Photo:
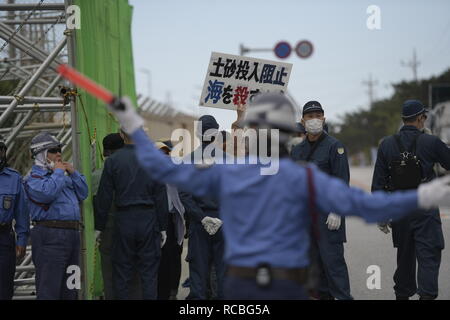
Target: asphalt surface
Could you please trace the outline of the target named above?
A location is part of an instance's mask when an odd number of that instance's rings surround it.
[[[389,300],[396,299],[392,288],[394,284],[392,279],[396,266],[396,249],[393,248],[391,234],[386,235],[377,229],[376,225],[367,224],[358,218],[347,218],[347,242],[345,245],[345,255],[349,271],[351,291],[354,298],[360,300]],[[439,285],[439,295],[438,299],[446,300],[450,299],[450,252],[444,249],[442,253],[442,261],[440,270]],[[370,191],[370,187],[373,169],[368,167],[361,168],[351,167],[351,184]],[[450,243],[450,208],[443,208],[441,211],[442,225],[446,244]],[[368,267],[373,266],[380,271],[380,284],[379,288],[369,289],[367,285],[368,278],[373,275],[373,270],[368,274]],[[187,263],[183,261],[181,278],[178,299],[184,299],[190,290],[180,286],[189,275]],[[182,258],[185,258],[187,251],[187,242],[185,242]],[[417,295],[411,299],[418,299]],[[370,284],[376,284],[373,280]]]
[[[391,234],[386,235],[380,231],[376,226],[367,224],[358,218],[347,219],[347,243],[345,246],[345,255],[349,271],[351,287],[352,293],[355,299],[373,300],[396,299],[392,288],[394,284],[392,279],[396,266],[396,249],[393,248]],[[442,261],[440,269],[439,284],[439,295],[438,299],[450,300],[450,252],[444,249],[442,253]],[[372,168],[351,168],[351,183],[356,186],[369,190],[372,176]],[[367,284],[367,278],[372,274],[367,274],[367,268],[372,265],[380,266],[381,282],[381,289],[368,289]],[[446,244],[450,243],[450,210],[447,208],[441,208],[441,217],[443,230]],[[419,299],[416,295],[413,299]]]

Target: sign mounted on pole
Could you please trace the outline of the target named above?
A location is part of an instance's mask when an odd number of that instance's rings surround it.
[[[292,64],[246,57],[213,52],[211,56],[201,96],[199,106],[211,107],[235,110],[238,104],[247,105],[253,98],[257,94],[261,92],[286,92],[289,79],[291,74]]]
[[[283,59],[289,57],[292,51],[291,45],[287,42],[285,41],[281,41],[276,44],[273,51],[278,58]]]
[[[295,50],[297,54],[300,58],[307,58],[311,56],[313,52],[313,46],[311,42],[306,40],[303,40],[298,43],[295,49]]]

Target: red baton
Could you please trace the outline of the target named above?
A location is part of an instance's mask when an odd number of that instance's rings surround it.
[[[111,105],[115,108],[123,110],[124,106],[120,104],[120,100],[116,97],[108,90],[99,84],[96,83],[84,75],[80,73],[74,69],[65,64],[61,64],[57,69],[58,73],[65,78],[74,84],[86,90],[90,94],[106,103]]]

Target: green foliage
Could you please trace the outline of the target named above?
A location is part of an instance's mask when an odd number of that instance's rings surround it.
[[[446,83],[450,83],[450,69],[437,77],[433,77],[427,80],[422,80],[417,83],[413,81],[409,82],[404,81],[396,84],[392,84],[394,91],[393,95],[389,98],[381,100],[375,101],[369,110],[359,109],[353,112],[349,112],[340,117],[339,121],[330,124],[330,132],[347,146],[350,154],[355,154],[361,152],[367,152],[373,147],[377,147],[381,139],[396,132],[402,124],[400,115],[403,102],[409,99],[416,99],[421,100],[424,104],[428,104],[428,90],[429,84]]]

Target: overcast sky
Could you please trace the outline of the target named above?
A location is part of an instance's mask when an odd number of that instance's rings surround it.
[[[418,69],[419,79],[439,74],[450,67],[450,0],[395,0],[360,0],[320,1],[280,0],[276,1],[254,0],[229,0],[225,1],[209,0],[169,0],[163,1],[129,0],[134,7],[133,20],[133,48],[138,92],[145,94],[149,91],[147,77],[141,70],[145,68],[151,71],[151,93],[154,98],[164,102],[169,99],[175,107],[193,112],[198,115],[213,114],[223,128],[229,128],[236,115],[233,111],[198,107],[199,97],[212,51],[239,55],[239,43],[251,48],[272,48],[279,40],[286,40],[294,47],[299,40],[308,39],[314,44],[314,53],[309,59],[300,59],[294,54],[284,61],[294,64],[288,88],[301,107],[308,99],[321,101],[328,119],[335,120],[345,112],[368,106],[367,88],[362,83],[371,73],[378,83],[375,87],[375,98],[386,98],[393,92],[389,84],[404,80],[412,80],[413,74],[412,69],[401,65],[400,60],[412,61],[413,48],[416,48],[418,59],[421,63]],[[381,30],[369,30],[365,24],[369,16],[366,12],[368,5],[377,5],[381,10]],[[271,60],[278,60],[272,52],[250,52],[248,56]]]

